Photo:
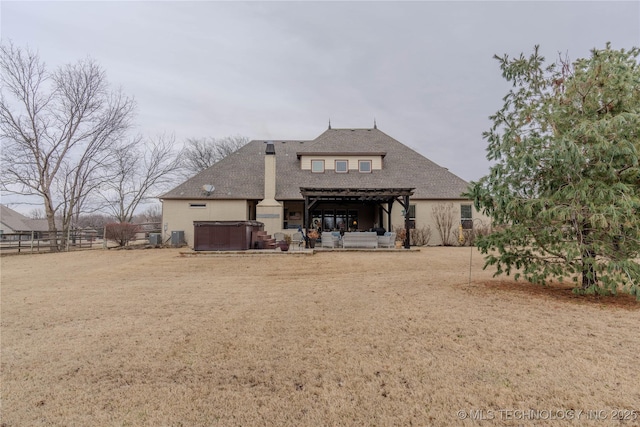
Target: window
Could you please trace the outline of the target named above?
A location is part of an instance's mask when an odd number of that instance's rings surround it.
[[[408,211],[409,217],[409,228],[411,229],[415,229],[415,225],[416,221],[415,222],[416,214],[416,206],[415,204],[411,204]],[[405,214],[405,210],[402,210],[402,212],[403,218]]]
[[[311,169],[313,173],[323,173],[325,169],[324,160],[311,160]]]
[[[348,171],[348,161],[346,160],[336,160],[335,163],[335,172],[338,173],[347,173]]]
[[[461,205],[461,224],[463,229],[467,229],[468,230],[473,228],[472,207],[472,205],[468,204],[464,204],[466,205]]]
[[[206,203],[191,203],[188,205],[192,208],[204,208],[206,207]]]
[[[371,173],[372,169],[372,164],[371,160],[360,160],[359,163],[359,172],[364,173]]]
[[[415,204],[411,204],[409,207],[409,219],[415,220],[416,216],[416,206]]]
[[[323,224],[322,226],[324,231],[333,230],[335,226],[335,218],[334,211],[332,210],[324,210],[323,213]]]

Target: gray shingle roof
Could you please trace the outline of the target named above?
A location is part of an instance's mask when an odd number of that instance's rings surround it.
[[[3,205],[0,205],[0,223],[9,228],[15,232],[47,231],[48,231],[48,225],[47,220],[42,219],[38,220],[31,219]],[[9,232],[8,230],[4,230],[5,232]]]
[[[276,200],[301,200],[300,187],[323,188],[416,188],[412,199],[462,199],[461,193],[467,190],[468,183],[378,129],[329,129],[312,141],[273,140],[275,146],[277,175],[276,190]],[[237,151],[163,195],[162,199],[262,199],[264,190],[264,153],[266,145],[264,140],[254,140]],[[298,154],[311,153],[386,153],[383,162],[383,169],[364,174],[356,172],[314,174],[306,170],[301,170]],[[214,192],[207,196],[201,186],[209,184],[216,186]]]

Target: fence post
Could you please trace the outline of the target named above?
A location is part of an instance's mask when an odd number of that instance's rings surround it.
[[[33,245],[34,235],[34,231],[31,231],[31,235],[30,248],[30,253],[33,254]]]

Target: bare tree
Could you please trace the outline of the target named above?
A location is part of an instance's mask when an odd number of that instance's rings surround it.
[[[244,136],[237,135],[235,136],[229,136],[221,138],[190,138],[186,140],[184,151],[182,154],[182,165],[189,174],[194,174],[204,170],[245,145],[249,142],[249,138]]]
[[[83,214],[79,217],[75,226],[79,228],[91,228],[96,230],[100,236],[102,235],[103,229],[106,224],[113,221],[110,218],[103,214],[99,213],[93,213],[91,214]]]
[[[452,237],[454,228],[453,228],[455,220],[454,207],[453,203],[448,203],[442,204],[443,203],[433,206],[432,210],[436,224],[436,228],[438,231],[443,246],[452,246],[454,240]]]
[[[148,139],[143,142],[141,137],[136,137],[128,144],[113,149],[111,155],[113,163],[110,167],[110,180],[102,184],[101,194],[107,209],[119,223],[131,222],[137,208],[156,195],[149,194],[153,191],[161,191],[167,186],[175,183],[176,175],[181,166],[180,160],[181,154],[174,151],[175,137],[162,135],[154,139]]]
[[[134,216],[134,223],[160,223],[162,220],[162,210],[160,204],[153,204],[148,206],[144,211]]]
[[[42,209],[38,208],[34,208],[30,211],[29,216],[29,218],[38,220],[45,219],[46,219],[46,215]]]
[[[24,195],[37,195],[42,197],[50,234],[57,234],[56,215],[61,214],[63,232],[69,230],[73,214],[77,212],[95,177],[100,176],[102,155],[114,141],[120,139],[129,127],[134,107],[134,101],[119,92],[110,92],[104,70],[89,58],[60,68],[50,74],[37,54],[29,50],[16,47],[12,44],[2,44],[0,48],[0,79],[1,87],[0,110],[0,137],[4,146],[0,158],[1,165],[2,191]],[[52,239],[51,250],[58,251],[57,240]]]

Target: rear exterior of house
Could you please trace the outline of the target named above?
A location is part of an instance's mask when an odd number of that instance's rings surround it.
[[[172,231],[184,231],[186,243],[193,248],[194,240],[194,221],[258,221],[264,223],[264,229],[271,235],[277,232],[293,233],[300,227],[307,229],[358,231],[377,229],[391,230],[398,227],[419,228],[431,227],[432,235],[429,245],[442,245],[433,214],[434,207],[448,205],[454,217],[454,234],[460,224],[469,229],[479,223],[489,224],[489,220],[476,212],[471,201],[460,196],[469,186],[465,181],[374,127],[370,129],[329,129],[313,140],[254,140],[234,153],[161,196],[163,207],[163,239],[170,239]]]

